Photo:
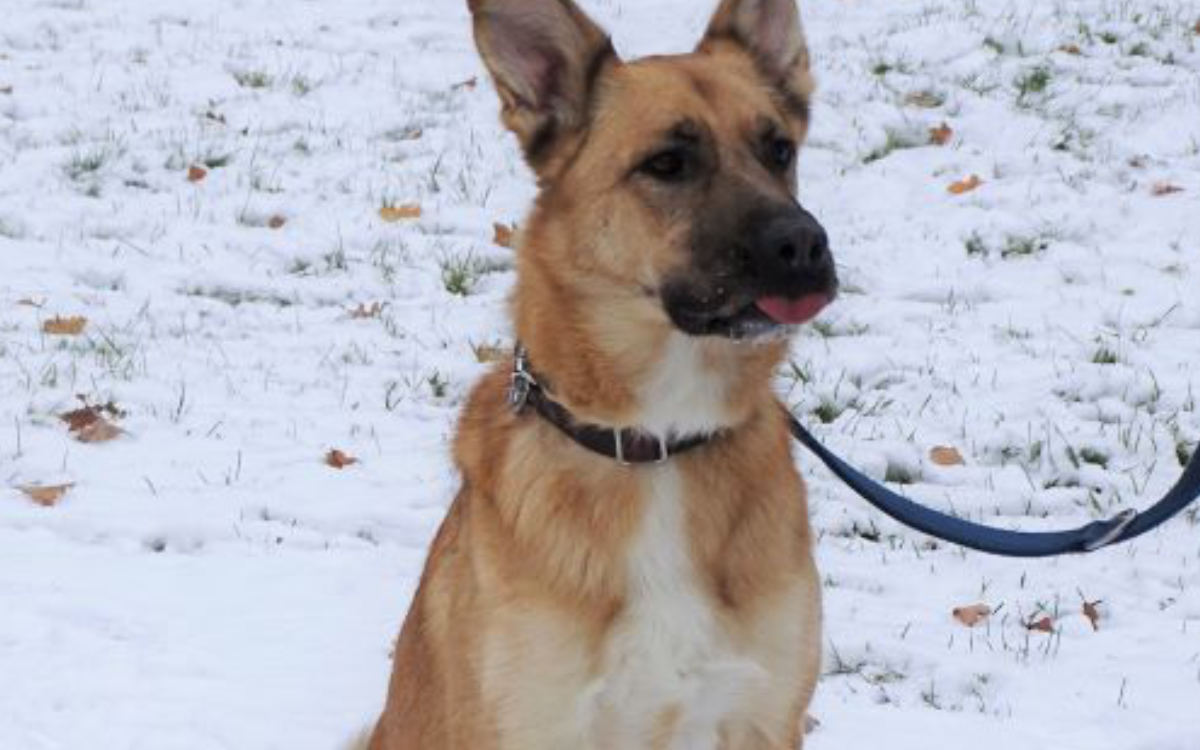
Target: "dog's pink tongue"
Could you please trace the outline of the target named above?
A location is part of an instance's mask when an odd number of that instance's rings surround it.
[[[810,294],[796,299],[774,296],[759,298],[755,304],[760,310],[777,323],[794,325],[804,323],[814,318],[830,301],[830,296],[823,294]]]

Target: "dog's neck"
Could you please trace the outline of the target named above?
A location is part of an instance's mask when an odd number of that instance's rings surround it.
[[[546,382],[553,398],[569,409],[578,420],[609,427],[632,427],[667,438],[710,433],[737,428],[771,399],[770,379],[786,350],[785,341],[751,344],[687,336],[672,327],[657,304],[647,304],[646,298],[600,284],[585,290],[567,289],[537,265],[525,263],[512,301],[517,338],[525,345],[533,368]]]

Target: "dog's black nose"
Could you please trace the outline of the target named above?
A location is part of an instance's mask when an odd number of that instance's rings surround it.
[[[810,213],[799,207],[784,214],[775,216],[764,223],[754,244],[753,253],[758,271],[766,277],[784,280],[798,280],[802,277],[812,280],[824,279],[832,270],[832,256],[829,249],[828,237],[824,229]]]

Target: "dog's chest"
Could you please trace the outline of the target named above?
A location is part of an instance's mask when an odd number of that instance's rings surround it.
[[[689,547],[682,483],[676,469],[669,466],[656,469],[640,526],[628,556],[627,603],[605,646],[603,672],[584,699],[594,734],[602,747],[665,747],[674,750],[708,750],[716,747],[718,725],[738,709],[755,683],[765,679],[764,669],[738,655],[701,584]]]

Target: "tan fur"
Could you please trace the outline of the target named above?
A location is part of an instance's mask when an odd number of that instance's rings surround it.
[[[508,364],[500,365],[476,385],[461,416],[453,453],[464,482],[430,550],[424,574],[399,638],[387,705],[370,740],[370,750],[633,750],[619,728],[638,707],[612,704],[603,692],[616,667],[611,661],[614,645],[636,629],[637,606],[655,606],[631,579],[631,559],[658,492],[679,492],[687,565],[723,649],[752,670],[717,730],[722,750],[790,749],[800,746],[804,714],[818,674],[820,605],[804,489],[792,462],[787,426],[769,384],[786,351],[785,342],[744,343],[715,337],[683,341],[649,290],[687,262],[684,234],[692,217],[714,205],[669,205],[623,177],[671,121],[685,115],[705,124],[717,137],[723,170],[764,192],[790,193],[791,186],[762,175],[740,144],[762,116],[775,117],[801,141],[807,122],[786,111],[751,53],[728,39],[709,37],[699,54],[613,65],[590,95],[588,124],[561,130],[544,158],[535,163],[543,189],[524,227],[512,308],[516,332],[557,398],[585,421],[614,426],[641,425],[673,383],[660,383],[668,349],[693,359],[698,413],[709,414],[725,432],[711,443],[659,466],[625,467],[583,449],[529,411],[515,415],[506,402]],[[654,707],[637,747],[679,750],[687,718],[685,706],[669,703]],[[530,136],[526,94],[505,97],[505,118],[525,142]],[[800,97],[810,92],[806,51],[795,81]],[[501,91],[523,85],[505,81],[480,43]],[[476,14],[506,0],[472,2]],[[734,12],[728,0],[713,23]]]

